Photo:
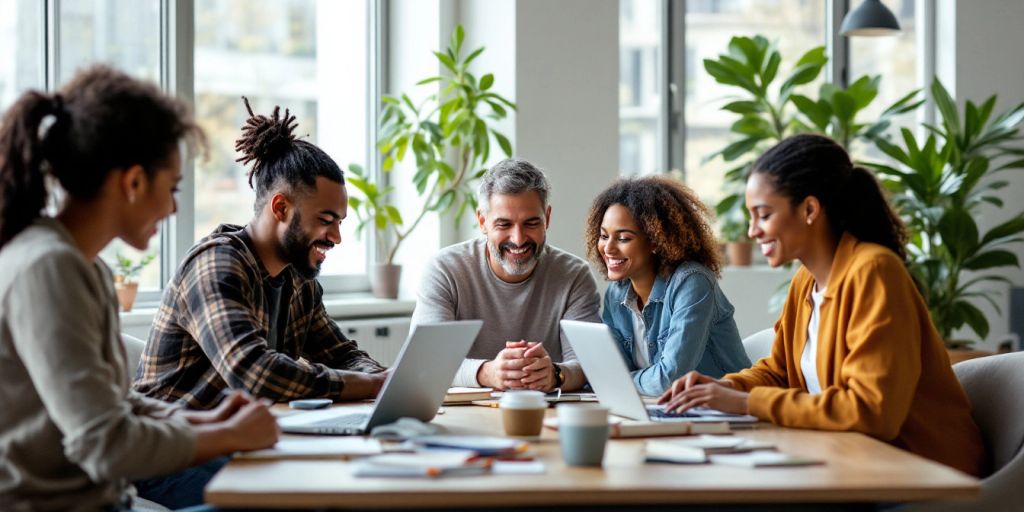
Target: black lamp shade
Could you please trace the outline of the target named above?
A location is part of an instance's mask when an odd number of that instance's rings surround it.
[[[879,0],[864,0],[861,5],[847,14],[842,22],[840,33],[844,36],[879,36],[894,35],[902,29],[893,13]]]

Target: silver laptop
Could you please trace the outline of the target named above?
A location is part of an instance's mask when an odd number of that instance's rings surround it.
[[[683,413],[667,413],[662,406],[645,404],[634,384],[620,350],[609,329],[605,324],[563,320],[560,324],[601,404],[609,409],[612,414],[634,420],[748,423],[755,423],[759,420],[755,416],[730,414],[707,408],[696,408]]]
[[[375,426],[391,423],[402,417],[412,417],[428,423],[432,420],[441,404],[459,366],[467,354],[482,325],[481,319],[416,325],[409,335],[374,405],[335,408],[318,411],[296,413],[279,418],[278,423],[282,430],[289,433],[355,435],[367,433]]]

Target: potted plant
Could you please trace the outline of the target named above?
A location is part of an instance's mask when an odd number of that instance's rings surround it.
[[[491,90],[496,78],[490,72],[479,77],[469,72],[469,65],[485,50],[482,46],[463,56],[462,49],[465,34],[462,26],[456,26],[445,52],[433,52],[446,73],[421,80],[417,85],[433,84],[438,90],[416,105],[407,94],[382,97],[378,149],[382,157],[382,170],[387,173],[410,153],[415,157],[415,173],[411,181],[422,200],[422,204],[411,212],[412,222],[407,222],[399,209],[388,203],[392,187],[373,184],[360,165],[349,165],[349,182],[358,193],[349,196],[349,205],[358,218],[357,233],[362,234],[368,226],[375,231],[380,250],[373,278],[375,296],[392,298],[397,297],[400,269],[393,263],[398,249],[426,215],[433,212],[442,213],[457,207],[456,222],[467,210],[474,211],[477,205],[472,183],[486,171],[482,167],[490,156],[492,138],[505,155],[511,157],[513,148],[507,137],[490,126],[490,122],[504,119],[515,104]]]
[[[152,254],[144,255],[136,262],[120,253],[117,253],[114,268],[114,276],[115,288],[120,306],[124,312],[130,312],[132,308],[138,292],[138,284],[137,279],[141,270],[155,259],[155,255]]]
[[[735,266],[749,266],[752,264],[753,248],[753,244],[747,235],[748,221],[743,215],[738,217],[734,215],[723,220],[720,227],[720,231],[725,247],[725,251],[729,264]]]
[[[982,288],[983,283],[1011,283],[1004,275],[1006,267],[1020,267],[1018,257],[1006,247],[1024,241],[1024,210],[1007,221],[981,232],[975,220],[986,203],[1001,208],[1005,204],[998,191],[1009,184],[1002,177],[1006,170],[1024,168],[1024,149],[1019,144],[1021,127],[1024,122],[1024,102],[993,118],[993,109],[997,99],[994,95],[979,105],[967,100],[962,117],[955,103],[940,81],[935,80],[930,88],[943,122],[938,126],[927,126],[929,134],[920,141],[911,130],[902,130],[902,144],[878,140],[877,147],[894,161],[895,165],[876,163],[870,164],[882,177],[897,209],[906,220],[910,234],[908,267],[914,277],[929,308],[934,324],[950,349],[969,347],[973,341],[953,338],[955,331],[965,326],[982,340],[989,334],[989,323],[985,316],[971,301],[986,300],[998,311],[999,307],[993,299],[994,291]]]
[[[917,99],[918,91],[914,91],[893,103],[874,122],[858,122],[857,117],[877,96],[880,77],[863,76],[845,88],[827,83],[820,86],[817,100],[797,92],[801,87],[816,80],[828,61],[824,46],[813,48],[801,56],[786,77],[779,82],[782,56],[775,46],[765,36],[732,37],[726,53],[704,61],[705,70],[719,83],[738,89],[739,94],[721,108],[740,117],[729,128],[737,137],[721,150],[705,157],[705,162],[719,157],[733,166],[724,174],[726,195],[714,208],[719,218],[743,214],[743,187],[752,161],[770,146],[795,133],[818,133],[830,136],[849,150],[853,142],[869,143],[887,131],[894,116],[917,109],[923,101]]]

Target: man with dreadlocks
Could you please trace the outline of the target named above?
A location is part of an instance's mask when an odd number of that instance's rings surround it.
[[[324,397],[339,400],[354,400],[375,397],[383,383],[385,369],[348,339],[328,315],[322,303],[322,289],[316,279],[327,252],[341,241],[339,228],[348,211],[343,175],[337,164],[321,149],[292,135],[297,123],[287,110],[282,118],[277,106],[271,116],[254,115],[247,99],[243,98],[250,116],[235,147],[243,156],[237,160],[252,165],[248,180],[256,193],[254,218],[245,226],[222,224],[190,250],[167,287],[136,376],[135,389],[151,397],[199,408],[215,407],[225,388],[242,389],[257,396],[279,401],[301,398]]]

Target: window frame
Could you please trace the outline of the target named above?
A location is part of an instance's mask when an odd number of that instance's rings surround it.
[[[194,0],[158,0],[160,17],[159,52],[159,85],[166,92],[182,99],[194,108],[195,81],[194,64],[195,10]],[[179,187],[177,214],[163,221],[160,231],[160,289],[140,290],[136,302],[143,307],[154,305],[160,301],[164,288],[195,241],[195,160],[190,158],[182,162],[183,179]],[[367,171],[380,183],[382,179],[381,160],[376,148],[378,115],[381,93],[386,83],[387,55],[387,2],[363,0],[367,5],[367,45],[369,57],[366,61],[368,101],[366,101],[368,140],[365,157]],[[60,58],[59,34],[61,29],[60,8],[61,0],[46,0],[43,7],[42,30],[43,43],[41,57],[44,61],[40,81],[48,92],[56,90]],[[318,278],[326,294],[366,293],[370,291],[369,271],[378,250],[374,237],[366,237],[367,266],[361,274],[324,276]]]

